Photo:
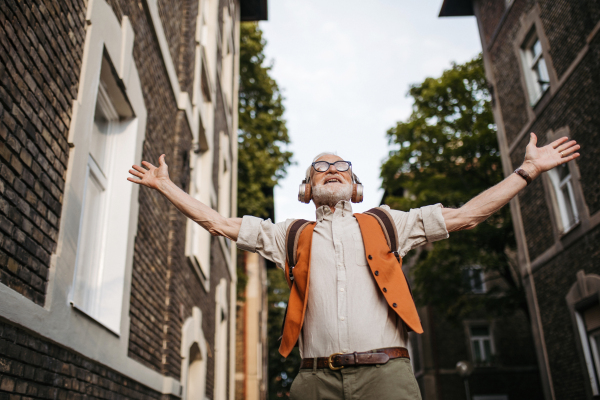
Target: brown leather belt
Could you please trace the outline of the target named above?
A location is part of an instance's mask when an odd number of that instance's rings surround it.
[[[322,357],[316,358],[317,362],[317,369],[329,368],[332,370],[338,370],[348,366],[386,364],[390,359],[403,358],[410,358],[407,349],[402,347],[392,347],[388,348],[377,349],[366,352],[358,352],[344,354],[342,353],[335,353],[327,357]],[[312,369],[314,366],[314,358],[306,358],[302,360],[300,369]]]

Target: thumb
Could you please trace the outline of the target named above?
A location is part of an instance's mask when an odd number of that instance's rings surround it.
[[[536,137],[535,133],[531,132],[530,136],[530,140],[529,144],[535,146],[537,145],[537,135]]]
[[[165,154],[162,154],[159,158],[159,167],[166,166],[165,158]]]

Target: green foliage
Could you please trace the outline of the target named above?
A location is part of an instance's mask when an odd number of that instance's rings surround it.
[[[455,64],[438,78],[428,78],[420,84],[411,86],[408,95],[414,99],[413,112],[405,122],[399,122],[387,132],[390,144],[396,146],[382,166],[381,175],[386,195],[384,202],[393,208],[403,210],[441,202],[446,207],[460,207],[472,198],[502,180],[503,176],[495,128],[481,55],[462,65]],[[448,240],[435,243],[419,254],[412,272],[417,303],[435,306],[450,318],[455,320],[477,311],[496,314],[511,314],[517,307],[527,311],[523,289],[513,266],[511,255],[515,245],[509,208],[505,207],[473,230],[452,233]],[[464,277],[464,267],[481,266],[488,277],[499,278],[488,284],[487,294],[474,295]]]
[[[280,341],[278,340],[281,335],[281,329],[289,295],[289,290],[283,273],[279,268],[268,270],[267,274],[268,280],[268,342],[269,352],[268,356],[269,362],[268,371],[269,371],[268,394],[268,399],[285,398],[289,398],[289,393],[292,382],[298,372],[301,359],[297,348],[295,348],[287,358],[282,357],[278,352]]]
[[[240,51],[239,129],[238,140],[238,216],[251,215],[264,218],[271,216],[273,207],[273,189],[279,179],[284,178],[286,168],[291,162],[292,153],[283,149],[290,141],[287,131],[286,122],[283,118],[284,109],[282,95],[274,79],[268,75],[272,67],[263,65],[265,61],[264,49],[266,42],[262,37],[262,32],[256,23],[246,22],[241,24]]]
[[[273,190],[279,179],[285,176],[286,169],[291,163],[292,153],[284,149],[290,141],[283,116],[284,111],[283,97],[274,79],[269,76],[271,65],[265,65],[264,47],[266,43],[257,24],[252,22],[241,23],[240,52],[239,130],[238,135],[238,216],[251,215],[264,218],[273,217]],[[268,316],[269,388],[270,398],[289,397],[289,389],[299,364],[299,358],[297,350],[284,360],[278,352],[282,321],[289,294],[289,290],[282,271],[273,269],[268,271]],[[238,300],[243,301],[247,279],[241,250],[238,255],[238,264],[237,268],[238,282],[237,292]]]

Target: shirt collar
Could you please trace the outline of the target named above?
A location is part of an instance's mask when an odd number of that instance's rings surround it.
[[[335,216],[336,218],[343,217],[352,216],[352,209],[351,202],[345,200],[341,200],[336,204],[335,209],[335,213],[332,213],[331,208],[326,205],[320,207],[316,209],[316,218],[317,222],[321,222],[324,220],[332,220]]]

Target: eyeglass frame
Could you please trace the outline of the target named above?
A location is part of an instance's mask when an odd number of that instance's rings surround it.
[[[316,172],[323,173],[328,171],[332,165],[334,165],[339,162],[343,162],[348,164],[348,169],[344,170],[339,170],[336,166],[336,170],[340,172],[346,172],[352,169],[352,164],[350,161],[340,160],[336,161],[332,163],[329,162],[324,160],[320,160],[322,161],[317,161],[312,163],[311,165]],[[325,171],[320,171],[316,169],[315,164],[318,163],[327,163],[328,165],[327,169],[323,170]]]

